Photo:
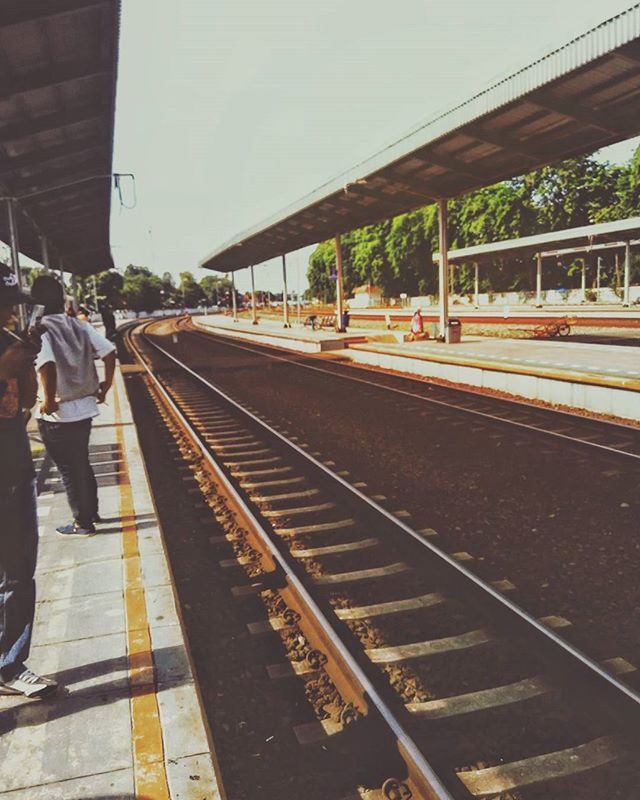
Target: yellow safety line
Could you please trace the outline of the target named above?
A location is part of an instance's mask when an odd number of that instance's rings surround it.
[[[119,483],[120,503],[120,514],[122,521],[122,547],[124,570],[124,590],[129,678],[131,689],[130,703],[132,724],[132,739],[134,762],[135,796],[139,800],[169,800],[170,796],[165,766],[162,733],[156,690],[151,640],[147,614],[135,517],[135,510],[123,431],[118,387],[114,383],[114,399],[117,439],[120,448],[125,478]]]

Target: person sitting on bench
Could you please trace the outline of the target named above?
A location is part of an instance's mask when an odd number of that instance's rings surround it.
[[[411,328],[409,336],[407,338],[408,341],[424,340],[429,337],[424,330],[424,321],[421,313],[421,309],[417,308],[412,317],[411,322]]]

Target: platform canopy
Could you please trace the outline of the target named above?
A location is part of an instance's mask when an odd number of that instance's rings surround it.
[[[3,0],[0,6],[0,196],[16,198],[20,251],[35,260],[42,261],[41,236],[47,239],[52,265],[57,267],[61,258],[65,270],[84,275],[113,267],[109,243],[109,228],[115,97],[121,0]],[[10,241],[9,224],[5,210],[0,207],[0,240]]]
[[[503,240],[455,250],[448,250],[448,262],[477,262],[490,261],[502,256],[524,255],[562,250],[573,253],[576,248],[587,248],[593,245],[608,243],[616,243],[622,246],[629,241],[633,241],[640,236],[640,216],[627,219],[578,227],[507,240]],[[439,263],[440,253],[433,253],[433,261]]]
[[[438,199],[457,196],[566,158],[580,156],[640,133],[640,4],[637,4],[449,111],[408,133],[404,137],[260,224],[240,234],[204,258],[199,266],[222,271],[236,270],[410,210]]]

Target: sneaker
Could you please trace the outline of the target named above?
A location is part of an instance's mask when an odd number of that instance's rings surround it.
[[[58,687],[57,682],[49,678],[45,678],[37,675],[29,669],[25,667],[22,672],[11,680],[0,683],[0,691],[11,694],[23,695],[30,698],[44,698],[56,692]]]
[[[74,521],[74,522],[56,528],[57,533],[66,537],[85,537],[92,536],[97,532],[93,524],[87,527],[82,526],[78,522]]]
[[[91,521],[94,525],[102,523],[103,521],[101,517],[98,513],[96,513],[91,517]],[[74,519],[74,523],[78,525],[80,524],[77,519]]]

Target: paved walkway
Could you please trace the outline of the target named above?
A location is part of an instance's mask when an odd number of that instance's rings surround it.
[[[0,697],[0,796],[12,800],[212,800],[221,799],[189,657],[174,599],[171,577],[147,482],[122,378],[118,370],[115,390],[94,426],[90,453],[98,479],[102,524],[93,538],[64,540],[55,533],[55,526],[70,521],[66,499],[57,473],[42,456],[38,457],[40,545],[37,574],[37,611],[30,666],[38,672],[56,677],[65,688],[55,699],[44,701]]]
[[[199,316],[193,317],[193,321],[200,325],[213,328],[219,328],[233,332],[237,331],[250,332],[258,338],[262,336],[275,335],[283,338],[296,339],[300,341],[307,340],[320,341],[349,340],[357,338],[363,339],[371,332],[365,329],[351,328],[345,333],[339,333],[331,328],[318,328],[314,330],[309,326],[305,326],[302,322],[298,322],[295,313],[290,314],[290,328],[285,328],[282,319],[276,319],[272,317],[260,317],[258,324],[253,325],[250,318],[244,317],[239,317],[236,323],[231,316],[222,314]],[[303,321],[309,314],[305,313],[301,316]]]
[[[417,352],[442,356],[445,350],[453,356],[466,358],[479,361],[495,361],[512,366],[521,366],[526,370],[531,367],[549,368],[570,373],[588,373],[605,377],[640,378],[640,352],[636,349],[618,345],[605,345],[553,340],[538,341],[481,337],[474,337],[467,340],[463,336],[463,341],[458,344],[445,347],[433,342],[405,343],[404,347]]]

